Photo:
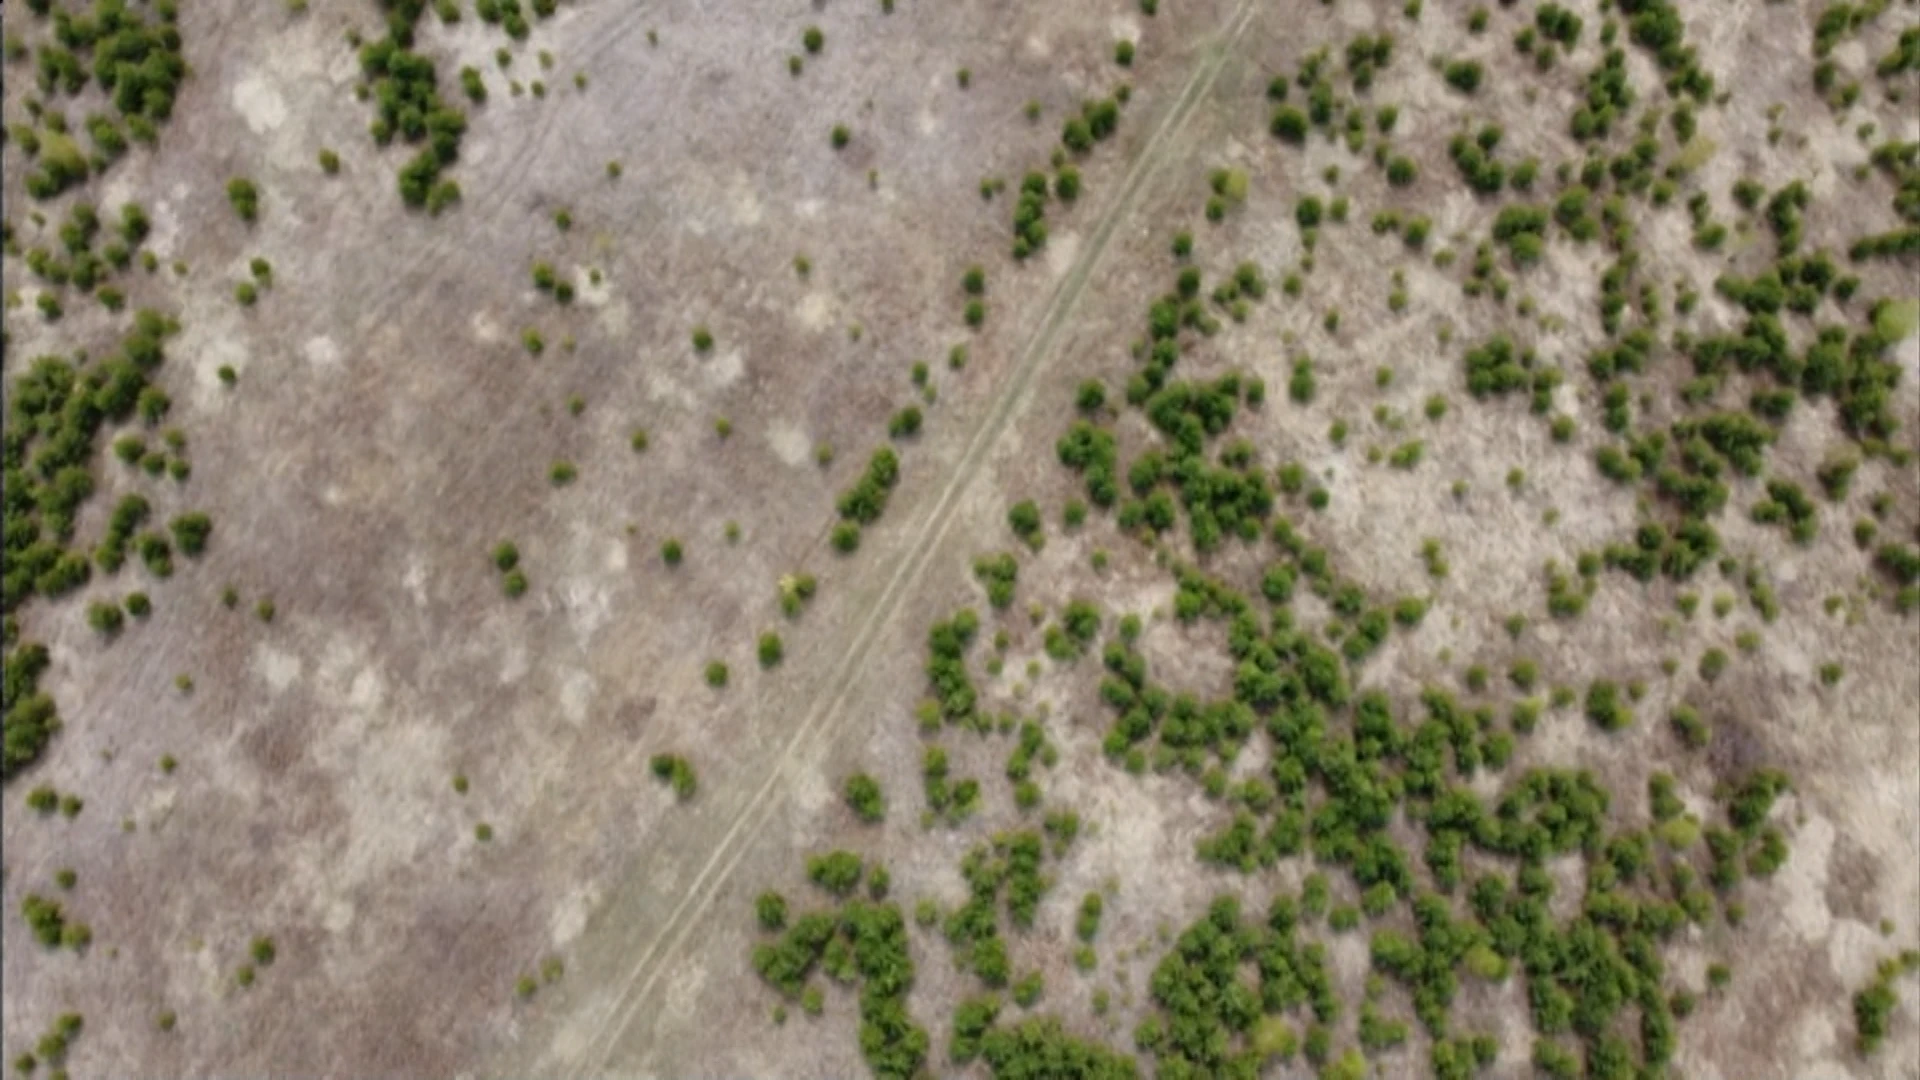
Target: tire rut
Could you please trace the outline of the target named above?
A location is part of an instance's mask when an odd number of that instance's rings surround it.
[[[576,1078],[602,1074],[625,1034],[652,996],[669,960],[679,953],[723,883],[730,877],[777,805],[776,795],[807,750],[837,736],[849,720],[844,710],[856,674],[904,599],[920,581],[934,553],[949,533],[961,495],[971,486],[992,447],[998,442],[1035,376],[1053,357],[1053,343],[1073,311],[1119,224],[1131,214],[1148,179],[1160,169],[1173,138],[1211,87],[1252,20],[1257,0],[1242,0],[1206,51],[1126,175],[1119,196],[1099,222],[1088,245],[1055,291],[1039,326],[1022,351],[1010,378],[974,435],[930,512],[921,520],[893,574],[855,633],[852,643],[836,662],[830,695],[810,709],[754,795],[727,828],[674,909],[633,964],[580,1058],[566,1066],[563,1074]]]

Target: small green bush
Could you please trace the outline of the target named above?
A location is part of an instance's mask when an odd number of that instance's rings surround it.
[[[1038,551],[1044,542],[1041,512],[1032,500],[1024,500],[1010,508],[1007,519],[1010,527],[1016,535],[1032,549]]]
[[[226,190],[232,208],[243,221],[251,223],[257,220],[259,208],[259,191],[251,180],[237,177],[229,181]]]
[[[848,805],[861,821],[875,825],[885,819],[885,804],[882,790],[878,782],[868,774],[857,773],[847,779],[844,790],[844,796]]]
[[[684,757],[670,754],[657,754],[650,759],[650,769],[656,778],[670,785],[677,799],[684,802],[695,794],[697,789],[697,777],[692,766]]]

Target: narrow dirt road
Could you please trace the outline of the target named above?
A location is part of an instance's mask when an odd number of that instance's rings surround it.
[[[1148,182],[1165,163],[1176,136],[1211,88],[1250,24],[1257,7],[1252,0],[1242,0],[1212,39],[1126,174],[1120,190],[1051,297],[1041,319],[939,495],[906,536],[904,553],[893,560],[894,570],[832,668],[833,675],[771,763],[764,780],[709,847],[711,854],[684,888],[677,903],[596,1007],[599,1013],[580,1026],[593,1033],[580,1046],[548,1045],[539,1037],[524,1037],[495,1069],[495,1075],[563,1075],[579,1078],[604,1074],[635,1019],[654,1015],[664,974],[711,911],[711,901],[739,865],[752,840],[770,821],[780,798],[799,778],[796,764],[839,735],[853,718],[845,708],[855,681],[884,629],[920,584],[933,555],[951,530],[959,503],[1018,410],[1035,376],[1055,359],[1056,337],[1076,308],[1116,229],[1133,213]],[[620,904],[616,895],[605,900],[607,906]]]

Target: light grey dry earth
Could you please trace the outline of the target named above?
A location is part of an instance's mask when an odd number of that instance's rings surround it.
[[[1510,141],[1550,161],[1576,153],[1563,127],[1594,45],[1549,80],[1498,77],[1467,102],[1424,59],[1468,55],[1519,73],[1506,28],[1473,38],[1452,5],[1431,3],[1416,32],[1394,4],[1168,0],[1150,20],[1132,2],[720,4],[583,0],[536,26],[507,75],[548,80],[545,99],[510,96],[490,54],[505,38],[476,19],[420,25],[444,76],[471,62],[489,81],[454,170],[466,200],[438,219],[404,210],[392,188],[401,151],[375,151],[346,31],[376,29],[372,4],[186,6],[180,24],[193,71],[159,147],[115,166],[99,203],[144,202],[162,261],[185,260],[186,277],[133,275],[130,302],[177,311],[184,326],[161,377],[192,440],[193,478],[158,507],[206,509],[218,524],[210,555],[154,588],[155,615],[104,646],[72,602],[30,611],[67,727],[6,798],[3,1040],[9,1061],[67,1010],[87,1016],[74,1076],[842,1076],[862,1074],[855,993],[829,993],[824,1017],[768,1021],[777,996],[751,974],[754,895],[799,888],[803,855],[847,845],[884,859],[901,900],[965,898],[957,860],[982,835],[1018,820],[994,744],[956,743],[955,773],[983,778],[986,806],[966,830],[921,829],[916,722],[928,625],[982,599],[972,558],[1010,546],[1006,506],[1031,497],[1047,512],[1047,547],[1023,563],[1003,675],[975,675],[989,707],[1043,708],[1062,759],[1047,787],[1090,825],[1014,954],[1072,1030],[1127,1048],[1165,939],[1224,891],[1259,900],[1309,868],[1244,877],[1197,864],[1192,844],[1229,817],[1181,777],[1130,777],[1103,759],[1097,663],[1054,665],[1024,607],[1082,596],[1143,617],[1156,677],[1213,694],[1231,685],[1219,627],[1172,620],[1172,580],[1105,518],[1065,533],[1057,509],[1080,485],[1052,459],[1082,378],[1123,385],[1144,307],[1165,288],[1169,235],[1192,228],[1209,277],[1251,258],[1277,280],[1302,254],[1293,201],[1340,162],[1354,222],[1325,231],[1306,297],[1270,300],[1182,361],[1186,375],[1261,374],[1270,399],[1235,424],[1267,463],[1300,460],[1334,493],[1314,533],[1370,591],[1434,595],[1423,627],[1391,638],[1362,681],[1407,699],[1465,666],[1537,659],[1546,685],[1646,679],[1636,728],[1600,736],[1570,711],[1550,712],[1515,763],[1583,764],[1628,793],[1665,767],[1703,808],[1716,780],[1760,762],[1789,771],[1792,856],[1773,881],[1745,886],[1746,926],[1687,930],[1673,967],[1690,986],[1725,959],[1737,977],[1679,1029],[1678,1072],[1692,1078],[1920,1076],[1920,996],[1909,977],[1880,1053],[1857,1057],[1848,1002],[1881,958],[1920,939],[1920,628],[1879,599],[1846,529],[1880,490],[1898,496],[1889,535],[1913,536],[1917,473],[1870,460],[1811,547],[1744,520],[1758,482],[1738,483],[1721,535],[1769,568],[1785,614],[1767,626],[1743,603],[1680,620],[1674,584],[1605,577],[1584,620],[1548,623],[1538,567],[1615,539],[1636,522],[1633,496],[1594,475],[1600,403],[1578,375],[1557,393],[1580,433],[1563,446],[1518,402],[1472,402],[1458,355],[1514,317],[1461,299],[1457,277],[1365,227],[1382,206],[1431,215],[1436,249],[1484,232],[1493,212],[1458,187],[1444,141],[1466,119],[1498,116]],[[1800,178],[1840,212],[1809,216],[1810,245],[1890,227],[1884,182],[1851,179],[1868,148],[1806,88],[1808,8],[1742,0],[1686,10],[1690,38],[1734,98],[1701,114],[1703,190]],[[1267,135],[1266,81],[1312,49],[1374,27],[1396,32],[1402,53],[1370,92],[1401,107],[1397,146],[1417,147],[1423,182],[1403,193],[1335,145],[1287,148]],[[1086,194],[1049,212],[1049,247],[1024,265],[1007,258],[1009,197],[982,200],[979,180],[1044,166],[1066,112],[1110,85],[1115,38],[1140,40],[1121,129],[1084,163]],[[913,392],[915,359],[939,391],[885,516],[850,559],[830,549],[831,507]],[[1538,304],[1537,348],[1574,369],[1602,338],[1591,311],[1605,256],[1559,244],[1515,286]],[[8,377],[24,358],[112,336],[104,310],[43,324],[19,258],[6,259]],[[1653,278],[1701,283],[1700,333],[1739,325],[1706,282],[1766,258],[1757,235],[1714,257],[1656,233]],[[16,911],[61,866],[79,875],[66,904],[96,932],[86,955],[40,949]],[[914,1016],[931,1029],[937,1070],[962,981],[935,935],[915,936]],[[1528,1075],[1525,992],[1516,981],[1463,993],[1458,1012],[1513,1035],[1492,1073]],[[1797,408],[1771,461],[1809,488],[1837,433],[1830,402]],[[1705,703],[1720,730],[1713,754],[1669,761],[1664,715],[1681,700]],[[1076,897],[1110,888],[1097,972],[1070,965]],[[838,794],[854,769],[879,777],[894,811],[881,829],[856,824]],[[1218,227],[1200,218],[1208,170],[1246,170],[1251,196]],[[1899,343],[1901,446],[1920,428],[1920,339]],[[1905,106],[1874,96],[1854,111],[1902,139],[1920,138],[1911,77]],[[700,794],[678,805],[647,764],[669,750],[696,763]],[[1840,58],[1859,70],[1915,18],[1898,4]],[[20,793],[43,781],[87,799],[75,820],[26,813]],[[775,582],[800,570],[819,575],[819,598],[793,623],[781,617]],[[988,320],[977,333],[962,324],[961,270],[988,266]],[[533,587],[509,602],[486,552],[515,540]],[[1332,945],[1341,991],[1356,1000],[1368,966],[1361,935]],[[1863,295],[1915,295],[1911,262],[1865,268]],[[1282,393],[1296,349],[1316,357],[1321,392],[1305,407]],[[253,256],[272,260],[276,285],[250,310],[230,295]],[[235,220],[221,188],[244,173],[264,191],[256,227]],[[133,473],[109,461],[81,532],[94,531]],[[1419,469],[1367,465],[1365,447],[1424,439]],[[565,309],[528,284],[538,259],[579,285]],[[232,974],[261,933],[279,954],[244,991]],[[1375,1062],[1383,1077],[1424,1070],[1419,1037]],[[782,665],[759,671],[753,640],[776,628],[787,642]],[[1229,544],[1208,568],[1245,578],[1262,559]],[[552,956],[566,973],[525,1002],[513,990]],[[828,46],[789,76],[803,26],[819,25]],[[1710,688],[1694,660],[1715,645],[1735,657]],[[1419,550],[1437,538],[1452,572],[1429,580]],[[1389,313],[1387,273],[1404,269],[1410,308]],[[27,213],[8,147],[7,217]],[[1380,430],[1375,405],[1404,416],[1414,435]],[[1517,643],[1500,626],[1517,610],[1537,624]],[[312,164],[323,145],[344,159],[335,179]],[[725,690],[702,680],[712,659],[732,669]],[[578,465],[571,486],[548,483],[556,460]],[[1344,450],[1325,437],[1336,417],[1354,426]],[[1433,393],[1452,401],[1440,422],[1419,412]],[[669,536],[687,548],[677,569],[657,553]],[[1149,437],[1136,415],[1119,424],[1131,447]],[[1788,137],[1766,145],[1773,103]]]

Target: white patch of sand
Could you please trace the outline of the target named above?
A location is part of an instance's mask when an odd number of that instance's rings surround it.
[[[266,134],[278,128],[286,119],[288,111],[285,101],[276,88],[264,78],[256,74],[247,74],[235,85],[232,95],[233,105],[254,135]]]

